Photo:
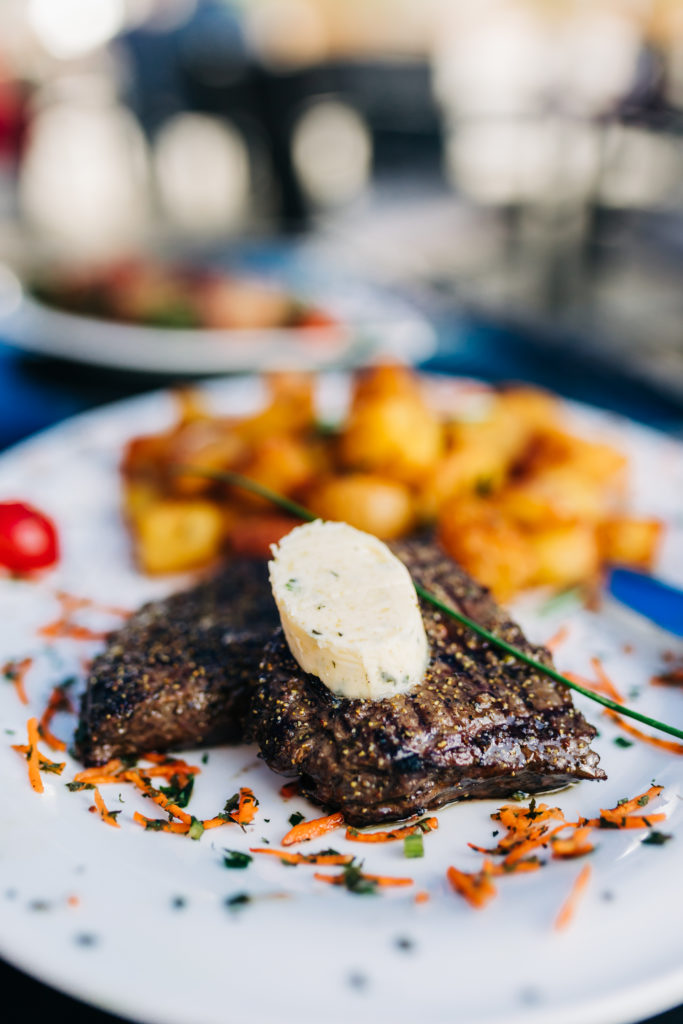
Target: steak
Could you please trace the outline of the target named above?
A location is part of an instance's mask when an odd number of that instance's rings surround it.
[[[299,777],[302,793],[331,810],[341,810],[348,825],[362,826],[419,814],[459,799],[473,797],[505,798],[520,790],[529,793],[562,787],[577,780],[606,778],[590,745],[597,732],[573,706],[570,690],[506,654],[427,603],[421,605],[432,658],[425,679],[408,693],[376,701],[338,698],[314,676],[304,673],[291,655],[282,631],[278,630],[265,651],[246,726],[249,737],[257,741],[267,765],[281,774]],[[553,664],[548,649],[532,645],[493,601],[488,591],[475,582],[433,543],[419,542],[396,543],[394,550],[420,584],[491,631],[546,664]]]
[[[265,642],[270,637],[279,620],[270,589],[265,561],[241,559],[230,562],[217,576],[186,591],[145,605],[108,638],[106,649],[94,659],[82,703],[75,747],[86,765],[97,765],[115,757],[222,743],[241,742],[250,684],[256,680]]]

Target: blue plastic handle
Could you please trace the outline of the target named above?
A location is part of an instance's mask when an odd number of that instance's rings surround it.
[[[683,636],[683,591],[645,574],[622,568],[614,568],[609,572],[606,585],[609,592],[619,601],[648,618],[662,628],[678,636]]]

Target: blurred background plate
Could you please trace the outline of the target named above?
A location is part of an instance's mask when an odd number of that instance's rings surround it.
[[[205,374],[246,371],[299,370],[360,366],[386,355],[410,363],[427,359],[435,350],[436,338],[430,323],[411,304],[386,289],[377,288],[340,274],[333,275],[306,269],[305,260],[292,259],[285,275],[264,266],[263,252],[253,250],[247,260],[241,260],[238,273],[257,270],[258,278],[284,287],[298,299],[303,298],[330,315],[337,323],[329,327],[278,327],[259,329],[168,328],[120,322],[75,314],[53,308],[34,298],[10,269],[0,267],[0,329],[5,340],[25,350],[103,367],[163,374]]]

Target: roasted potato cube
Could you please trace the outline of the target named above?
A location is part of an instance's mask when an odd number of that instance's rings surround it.
[[[544,431],[557,425],[559,413],[559,404],[557,399],[552,395],[540,389],[527,387],[510,387],[502,390],[498,395],[499,407],[512,414],[518,422],[522,423],[532,432]]]
[[[646,568],[652,568],[663,532],[663,524],[657,519],[641,519],[621,517],[604,522],[599,529],[599,540],[603,559],[608,562]]]
[[[438,419],[424,404],[418,395],[399,395],[359,403],[352,411],[340,438],[339,454],[344,465],[350,468],[378,473],[391,479],[410,483],[419,481],[433,468],[443,451],[443,429]]]
[[[247,450],[245,443],[234,431],[228,421],[217,419],[197,419],[182,425],[169,441],[167,448],[167,486],[170,493],[188,497],[200,495],[216,488],[216,482],[208,477],[190,474],[178,474],[173,467],[192,466],[210,471],[218,471],[234,468],[239,461],[244,458]]]
[[[369,474],[350,474],[329,479],[314,489],[308,496],[308,503],[314,513],[324,519],[342,521],[386,540],[397,538],[408,532],[414,526],[415,516],[412,496],[406,485]]]
[[[488,445],[474,442],[466,446],[451,451],[440,460],[419,488],[419,506],[421,518],[428,521],[436,518],[444,503],[455,497],[482,491],[486,493],[499,490],[505,479],[507,469],[506,460]]]
[[[521,523],[534,527],[576,519],[596,523],[612,509],[615,499],[609,482],[594,479],[577,470],[572,464],[563,464],[556,466],[551,466],[533,476],[505,488],[500,497],[505,514]]]
[[[421,392],[420,383],[414,372],[404,365],[387,363],[359,372],[355,379],[351,405],[352,410],[369,400],[374,401],[399,395],[407,395],[420,398]]]
[[[255,444],[268,438],[285,434],[294,435],[310,430],[314,426],[315,418],[313,378],[311,374],[299,373],[281,373],[271,375],[268,379],[270,394],[270,402],[262,411],[253,415],[234,421],[233,426],[238,436],[248,444]]]
[[[156,500],[133,516],[137,535],[136,554],[142,569],[151,574],[181,572],[208,564],[218,555],[222,544],[224,532],[224,518],[220,509],[212,503],[200,500],[186,501]]]
[[[600,563],[600,555],[595,528],[590,524],[574,523],[560,525],[546,530],[534,531],[532,541],[536,564],[535,570],[530,580],[532,584],[549,584],[559,587],[564,587],[596,578]]]
[[[443,508],[438,522],[438,535],[446,551],[476,579],[491,590],[500,602],[508,601],[519,590],[528,585],[536,567],[534,551],[530,538],[521,528],[504,517],[492,502],[474,499],[454,499]]]
[[[263,440],[256,446],[250,459],[240,467],[240,471],[247,477],[280,494],[288,495],[306,485],[316,473],[316,461],[311,446],[298,439],[286,436],[275,436]],[[243,490],[235,490],[235,495],[244,505],[273,509],[273,505],[266,500]]]

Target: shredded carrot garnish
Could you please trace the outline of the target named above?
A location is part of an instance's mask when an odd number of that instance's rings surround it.
[[[16,694],[22,704],[27,705],[29,702],[25,687],[25,678],[33,663],[33,658],[28,657],[18,661],[9,661],[4,664],[0,670],[0,673],[13,683]]]
[[[204,830],[220,827],[231,822],[224,817],[219,815],[210,819],[204,819],[201,823],[203,826]]]
[[[591,657],[591,664],[600,684],[604,691],[611,699],[620,704],[624,704],[624,697],[613,683],[605,671],[600,659],[596,657]]]
[[[146,796],[159,806],[188,826],[192,824],[193,818],[177,805],[171,801],[162,793],[155,789],[144,780],[136,770],[129,770],[124,773],[124,778],[130,781]]]
[[[53,774],[61,775],[66,766],[66,762],[59,763],[53,762],[38,749],[38,758],[40,770]],[[13,744],[12,749],[21,754],[27,757],[31,748],[28,744],[20,745]]]
[[[161,778],[170,781],[175,775],[183,784],[188,781],[189,777],[197,774],[201,771],[198,767],[186,765],[182,765],[178,766],[173,764],[165,765],[159,765],[145,766],[142,770],[146,778]]]
[[[111,781],[122,781],[116,777],[117,773],[123,771],[125,767],[122,761],[118,759],[113,759],[102,765],[84,769],[78,772],[74,777],[74,781],[86,783],[93,782],[100,779],[111,779]]]
[[[489,873],[494,876],[533,872],[545,865],[536,857],[531,857],[518,860],[513,863],[508,863],[504,862],[498,865],[494,865],[489,869]]]
[[[553,636],[546,641],[544,645],[549,651],[554,652],[566,639],[569,633],[568,626],[561,626]]]
[[[510,866],[527,857],[528,854],[535,850],[540,846],[546,845],[555,834],[563,830],[567,825],[562,824],[553,829],[548,829],[543,826],[531,831],[527,837],[522,839],[507,855],[504,862],[506,866]]]
[[[427,832],[437,830],[439,821],[434,817],[430,817],[410,825],[404,826],[395,830],[388,831],[362,832],[352,828],[348,828],[345,835],[346,840],[365,843],[384,843],[402,839],[417,832]]]
[[[602,694],[609,697],[617,703],[624,703],[623,699],[619,693],[611,686],[607,688],[599,681],[594,679],[590,679],[577,673],[569,671],[564,671],[563,674],[568,680],[594,692]],[[615,692],[619,697],[618,701]]]
[[[574,834],[566,838],[553,838],[551,841],[553,858],[562,859],[577,858],[589,854],[594,850],[594,846],[587,840],[592,831],[590,827],[584,826],[575,829]]]
[[[136,811],[133,815],[133,820],[147,829],[184,834],[188,834],[190,826],[184,823],[180,822],[165,821],[161,819],[148,818]]]
[[[79,640],[97,640],[106,638],[110,630],[94,630],[73,621],[74,614],[81,609],[88,608],[109,614],[128,618],[130,611],[119,608],[100,604],[91,599],[78,597],[58,590],[55,595],[60,604],[60,614],[57,619],[45,625],[38,630],[38,635],[52,639],[68,638]]]
[[[634,797],[619,804],[614,808],[603,810],[599,813],[604,816],[615,815],[621,816],[635,812],[639,812],[641,808],[648,805],[650,801],[655,799],[662,793],[664,786],[652,785],[645,792]]]
[[[39,628],[38,635],[47,639],[61,639],[66,638],[85,641],[94,640],[102,640],[106,638],[110,631],[102,630],[94,630],[78,624],[75,624],[69,620],[60,618]]]
[[[477,909],[483,909],[490,900],[495,896],[497,891],[490,878],[491,871],[484,869],[477,873],[469,873],[463,872],[451,866],[447,870],[447,878],[454,890],[465,899],[472,906]]]
[[[601,814],[601,818],[585,820],[580,823],[592,827],[605,829],[645,829],[666,820],[666,814],[653,814],[645,816],[630,815],[618,816],[612,812],[605,814]]]
[[[54,750],[66,751],[66,743],[53,735],[50,728],[52,720],[55,714],[61,711],[73,711],[73,704],[62,686],[55,686],[52,691],[39,723],[39,732],[44,741]]]
[[[575,881],[570,892],[569,896],[563,905],[555,921],[555,930],[562,930],[568,926],[575,914],[579,898],[586,887],[589,881],[591,874],[591,867],[587,864],[582,869]]]
[[[109,812],[99,791],[96,787],[93,794],[96,807],[102,820],[107,824],[113,827],[119,828],[120,826],[116,819],[116,817]]]
[[[414,898],[414,902],[419,905],[429,902],[430,898],[430,894],[425,891],[421,891],[416,893]]]
[[[669,686],[679,686],[683,685],[683,666],[681,666],[651,678],[650,682],[654,685]]]
[[[70,907],[76,907],[80,905],[80,900],[78,896],[74,895],[70,895],[67,899],[67,905]]]
[[[32,788],[35,792],[42,793],[45,791],[40,772],[38,745],[38,723],[36,717],[31,717],[27,723],[28,744],[27,759],[29,780]]]
[[[653,736],[648,735],[632,725],[615,712],[610,709],[605,709],[604,713],[614,721],[624,732],[648,744],[675,754],[679,755],[683,754],[683,744]]]
[[[129,617],[131,613],[130,609],[126,609],[119,606],[112,606],[100,603],[93,599],[84,597],[80,597],[61,590],[57,590],[54,595],[60,603],[64,612],[70,615],[75,611],[85,608],[89,608],[104,613],[125,618]]]
[[[293,827],[282,839],[282,845],[289,845],[317,838],[344,826],[343,814],[339,812],[330,815],[309,821],[303,822]]]
[[[297,795],[300,790],[300,784],[298,780],[285,784],[279,789],[279,794],[283,799],[287,800]]]
[[[247,787],[242,787],[239,791],[239,799],[237,811],[229,816],[238,824],[243,825],[248,824],[252,822],[255,816],[258,803],[251,789]]]
[[[201,827],[200,831],[205,831],[213,828],[220,827],[229,823],[229,819],[225,817],[219,816],[209,819],[199,820],[192,819],[190,823],[153,818],[146,817],[138,812],[134,812],[133,820],[144,827],[148,830],[170,832],[170,833],[186,835],[191,831],[192,825],[196,824]]]
[[[414,879],[403,877],[380,876],[362,873],[362,879],[373,883],[379,887],[400,887],[414,885]],[[344,873],[333,875],[327,875],[316,872],[313,877],[328,884],[339,885],[346,885],[346,877]]]
[[[350,864],[354,859],[352,855],[322,853],[316,854],[306,854],[296,853],[269,848],[250,848],[251,853],[274,856],[285,862],[292,864],[312,864],[322,866],[341,866]]]

